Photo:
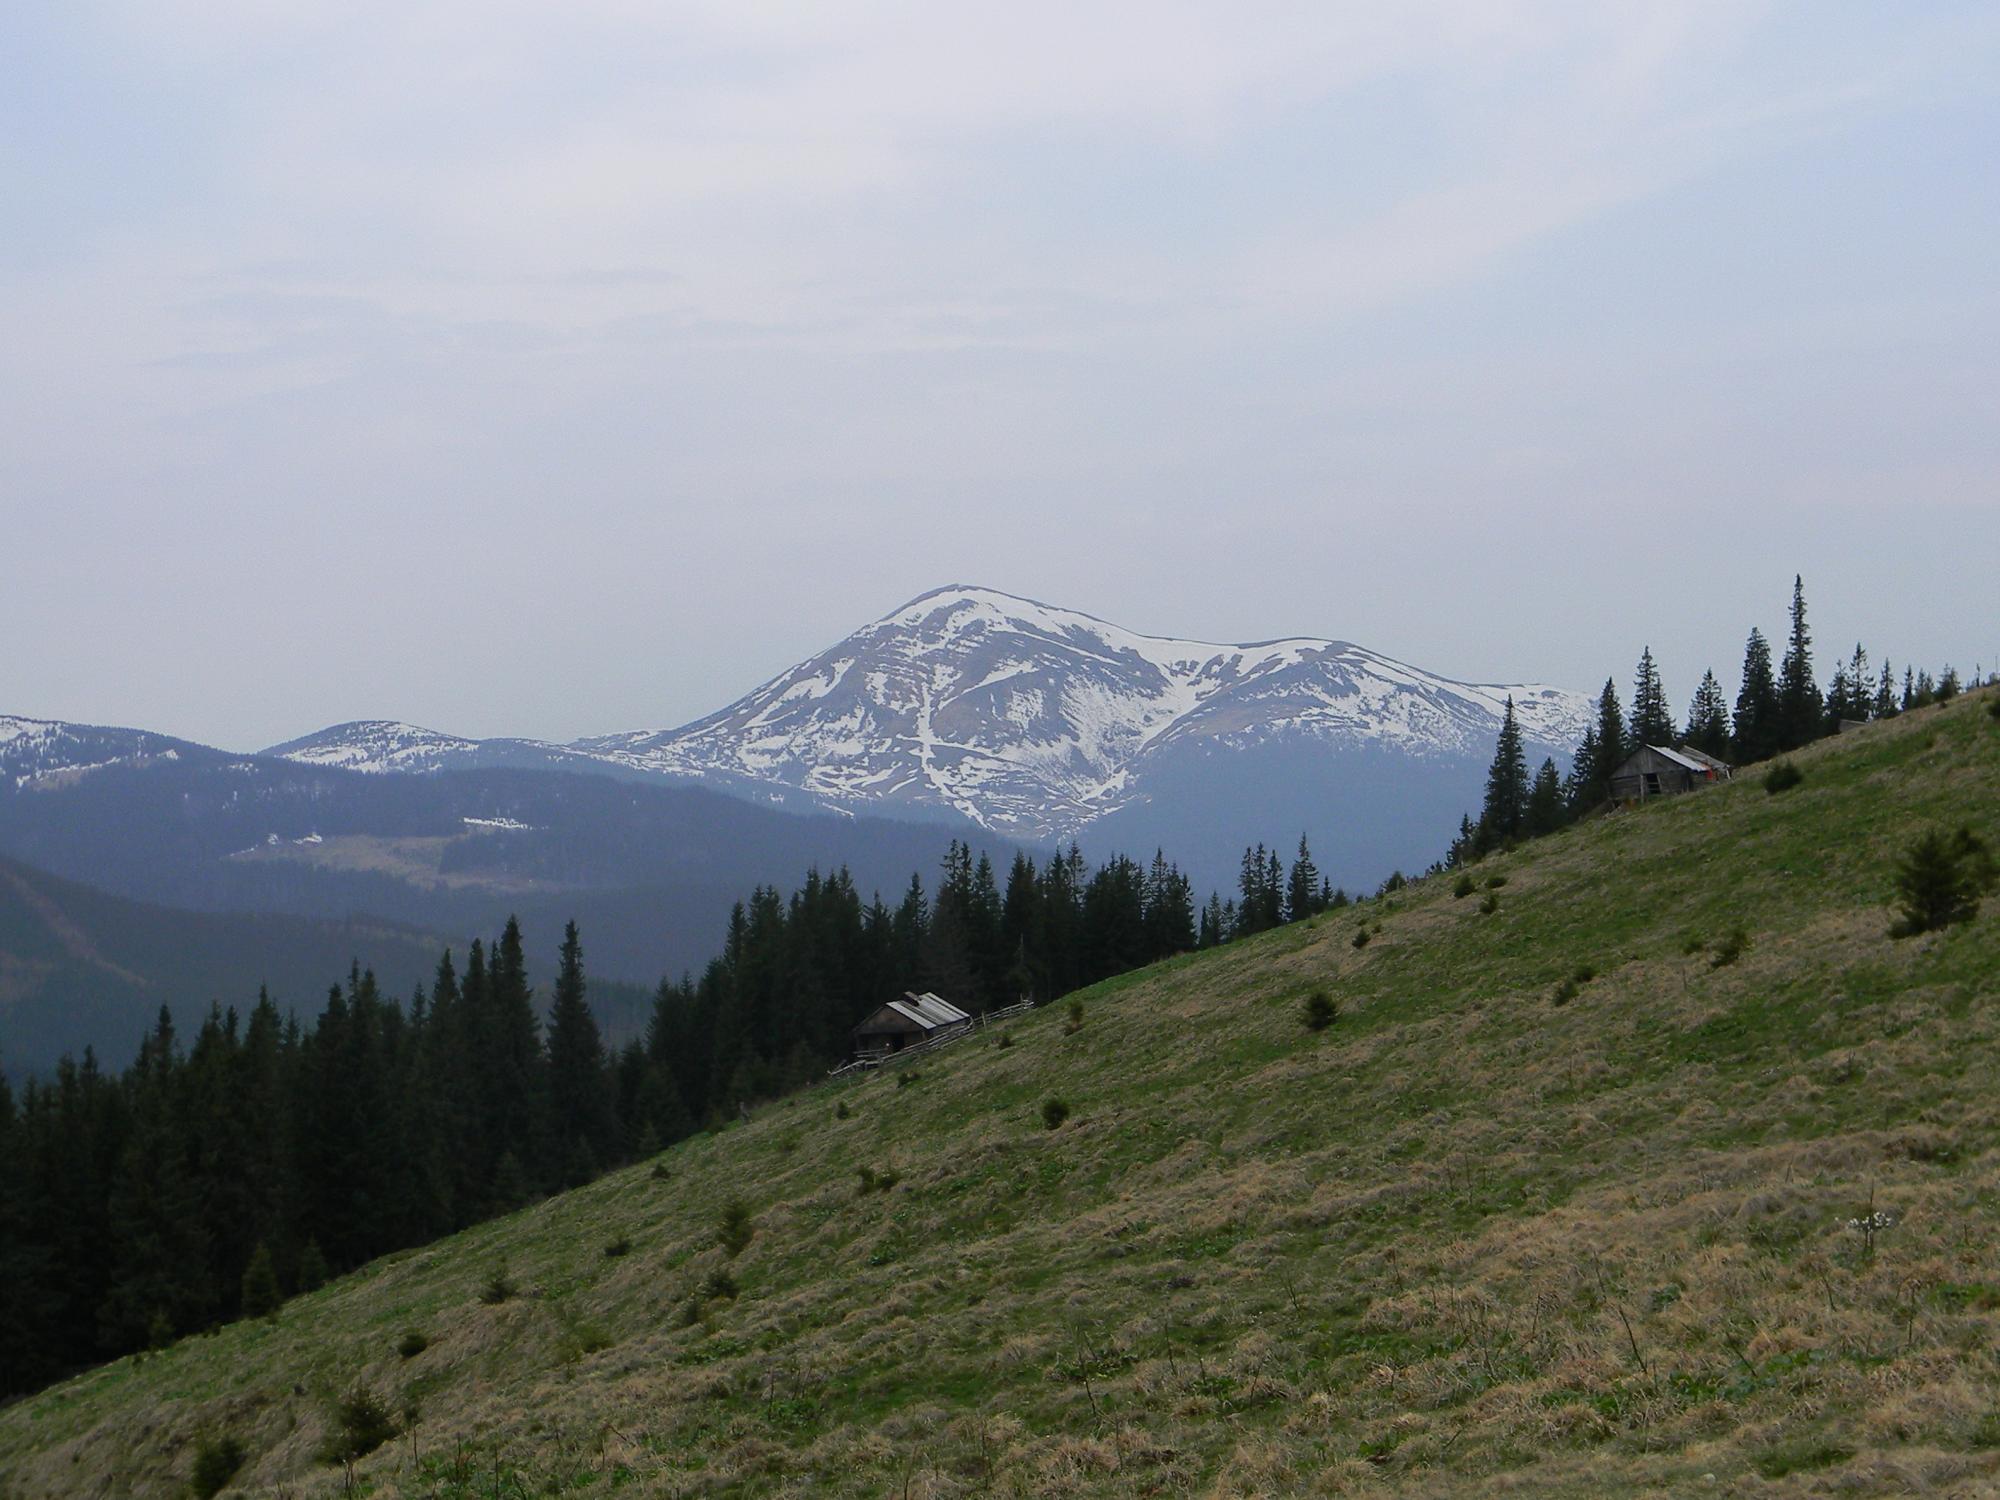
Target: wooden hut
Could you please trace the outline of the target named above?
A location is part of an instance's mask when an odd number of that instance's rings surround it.
[[[1731,766],[1690,746],[1670,747],[1642,745],[1615,768],[1610,779],[1610,791],[1613,802],[1640,801],[1659,796],[1684,793],[1731,777]]]
[[[908,1047],[968,1030],[973,1021],[969,1014],[932,993],[906,993],[901,999],[891,1000],[866,1017],[851,1033],[855,1056],[880,1058],[903,1050]]]

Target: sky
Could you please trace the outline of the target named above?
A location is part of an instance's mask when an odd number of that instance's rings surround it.
[[[353,717],[395,717],[463,734],[560,737],[685,723],[935,585],[976,582],[1163,634],[1227,641],[1333,635],[1458,678],[1593,687],[1652,648],[1677,706],[1711,666],[1732,692],[1748,628],[1782,636],[1793,574],[1803,573],[1824,668],[1858,641],[1899,663],[2000,666],[2000,7],[1442,0],[1401,4],[842,4],[306,0],[32,0],[0,10],[0,711],[136,726],[248,750]]]

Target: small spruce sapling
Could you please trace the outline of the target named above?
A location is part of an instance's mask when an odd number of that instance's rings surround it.
[[[1339,1009],[1337,1002],[1323,989],[1315,989],[1306,998],[1303,1008],[1303,1020],[1307,1028],[1314,1032],[1324,1031],[1338,1019]]]
[[[718,1221],[717,1242],[729,1258],[733,1259],[747,1247],[755,1233],[754,1221],[749,1206],[741,1199],[732,1199],[724,1208]]]
[[[1982,896],[2000,881],[2000,869],[1984,842],[1966,826],[1951,835],[1935,828],[1920,835],[1900,859],[1892,882],[1900,914],[1889,930],[1892,937],[1905,938],[1973,919],[1977,914]]]
[[[241,1442],[233,1436],[225,1434],[220,1436],[205,1436],[197,1440],[189,1487],[196,1500],[211,1500],[227,1486],[246,1461],[247,1454]]]
[[[325,1283],[330,1275],[330,1269],[316,1239],[309,1239],[300,1253],[297,1267],[296,1284],[299,1291],[305,1293],[315,1291]]]
[[[259,1240],[243,1275],[241,1289],[241,1305],[244,1317],[274,1317],[283,1300],[268,1245]]]
[[[1070,1106],[1059,1097],[1050,1097],[1043,1102],[1040,1113],[1045,1128],[1052,1131],[1061,1127],[1071,1115]]]
[[[1769,795],[1778,795],[1803,783],[1804,774],[1791,760],[1781,760],[1770,768],[1763,779],[1764,788]]]
[[[319,1457],[323,1463],[338,1464],[363,1457],[397,1436],[398,1430],[386,1404],[368,1387],[358,1384],[335,1402],[333,1410],[334,1425],[320,1446]]]

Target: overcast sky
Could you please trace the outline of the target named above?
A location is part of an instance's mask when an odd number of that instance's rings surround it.
[[[463,733],[568,736],[689,720],[934,584],[978,581],[1155,632],[1223,640],[1332,634],[1457,677],[1594,686],[1652,644],[1678,708],[1708,664],[1732,687],[1749,625],[1780,632],[1793,571],[1803,571],[1822,647],[1991,668],[2000,648],[2000,6],[1721,3],[936,5],[314,0],[32,0],[0,16],[0,711],[129,724],[248,749],[349,717],[399,717]]]

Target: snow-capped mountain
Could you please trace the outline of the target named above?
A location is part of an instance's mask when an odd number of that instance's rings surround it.
[[[1331,749],[1389,750],[1419,763],[1488,755],[1509,694],[1528,740],[1560,754],[1576,741],[1589,715],[1588,699],[1550,686],[1458,683],[1342,641],[1307,637],[1235,646],[1142,635],[1086,615],[980,588],[957,586],[928,593],[771,681],[721,712],[680,729],[596,737],[570,747],[629,767],[741,785],[776,783],[827,805],[913,812],[949,808],[1000,834],[1031,839],[1065,838],[1148,794],[1149,768],[1199,748],[1236,751],[1282,739],[1315,741]]]
[[[449,770],[485,770],[506,768],[570,770],[601,773],[616,769],[598,757],[558,744],[519,738],[468,739],[392,720],[363,720],[340,724],[260,752],[264,756],[281,758],[305,765],[352,770],[366,774],[425,773]]]
[[[1008,839],[1187,843],[1264,836],[1306,826],[1353,848],[1355,869],[1434,852],[1476,792],[1509,696],[1533,753],[1564,759],[1592,713],[1586,697],[1542,684],[1472,684],[1453,680],[1344,641],[1310,636],[1235,645],[1145,635],[1077,612],[969,585],[924,594],[708,717],[679,728],[591,737],[563,745],[523,740],[468,740],[386,721],[342,725],[265,752],[301,762],[375,772],[532,767],[694,781],[777,803],[920,818],[964,818]]]
[[[685,727],[594,737],[570,743],[460,737],[390,720],[348,722],[246,758],[141,731],[0,717],[0,790],[24,794],[121,782],[146,767],[232,778],[215,796],[230,806],[329,805],[334,785],[297,788],[271,768],[289,765],[301,774],[363,773],[387,795],[411,775],[436,785],[398,798],[393,833],[442,837],[507,819],[535,828],[569,826],[559,804],[591,798],[534,777],[494,780],[497,773],[570,772],[686,791],[709,787],[769,805],[945,823],[1033,846],[1076,839],[1094,856],[1166,848],[1201,884],[1228,885],[1245,844],[1310,836],[1321,867],[1337,880],[1370,884],[1393,868],[1419,868],[1441,852],[1463,812],[1476,807],[1506,700],[1511,696],[1532,757],[1564,760],[1592,713],[1586,697],[1544,685],[1460,683],[1344,641],[1307,636],[1245,645],[1147,636],[1078,612],[960,585],[927,593],[759,687],[738,702]],[[588,864],[604,843],[629,844],[608,807],[574,855]],[[54,859],[55,824],[22,856]],[[267,830],[293,841],[320,830],[311,820]],[[455,859],[499,857],[486,844]]]
[[[332,726],[315,734],[271,747],[262,753],[307,765],[354,770],[366,773],[425,772],[469,766],[479,754],[480,742],[390,720],[359,720]]]

